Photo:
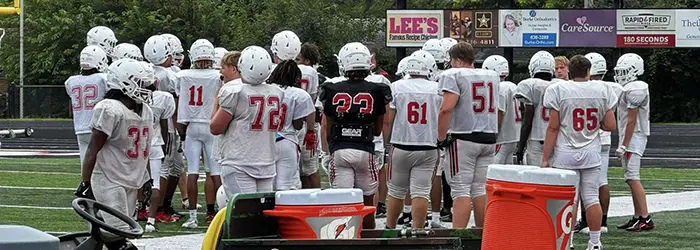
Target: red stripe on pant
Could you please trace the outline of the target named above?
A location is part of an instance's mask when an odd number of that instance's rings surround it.
[[[392,161],[393,155],[394,147],[391,147],[389,153],[387,171],[388,180],[391,180],[392,176],[392,171],[393,165]]]

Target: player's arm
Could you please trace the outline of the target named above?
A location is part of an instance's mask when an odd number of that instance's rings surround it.
[[[222,88],[217,95],[220,108],[216,111],[210,123],[210,132],[214,135],[220,135],[225,133],[228,126],[233,119],[235,110],[237,106],[237,97],[239,93],[236,91],[230,91],[226,88]]]
[[[550,119],[549,120],[544,143],[543,153],[542,162],[543,160],[542,166],[548,166],[547,162],[554,148],[560,128],[559,111],[553,109],[549,109],[549,115]]]
[[[327,139],[326,140],[327,134],[327,128],[328,128],[326,115],[322,114],[321,115],[321,123],[320,121],[321,128],[320,137],[323,152],[324,152],[328,153],[329,151]]]
[[[391,111],[391,103],[394,99],[390,85],[390,82],[384,78],[388,84],[382,84],[383,106],[383,110],[380,110],[382,119],[380,123],[375,126],[375,136],[379,136],[383,134],[382,133],[385,127],[390,126],[393,122],[393,118],[386,114]],[[387,138],[388,138],[386,134],[384,134],[384,144],[388,143]]]
[[[168,128],[168,122],[167,118],[165,119],[160,119],[159,121],[160,131],[161,135],[165,142],[169,135]],[[167,149],[166,145],[161,145],[163,152],[167,155],[170,153],[165,150]]]
[[[449,126],[449,121],[450,123],[452,113],[459,99],[459,95],[451,92],[445,91],[443,94],[443,99],[441,107],[438,116],[438,140],[442,141],[446,139]]]
[[[616,120],[613,111],[610,109],[608,109],[605,114],[604,117],[603,121],[600,125],[602,130],[607,131],[611,131],[615,130],[616,126]]]
[[[396,114],[395,110],[390,108],[391,109],[387,109],[387,114],[386,112],[384,120],[385,122],[383,128],[383,139],[385,144],[389,144],[390,142],[391,135],[395,118],[395,114]]]
[[[92,128],[92,132],[91,139],[89,143],[86,155],[86,158],[82,167],[82,171],[81,178],[83,182],[88,182],[89,184],[96,162],[97,154],[103,147],[107,140],[108,136],[107,134],[97,129]]]
[[[218,88],[217,89],[214,101],[214,103],[212,115],[212,120],[214,116],[215,115],[219,108],[219,99],[218,94],[223,84],[224,83],[220,83]]]
[[[633,134],[635,130],[637,124],[638,112],[638,108],[628,108],[627,111],[628,112],[627,123],[625,129],[625,136],[623,141],[622,144],[624,147],[628,147]]]
[[[531,133],[535,110],[534,105],[528,104],[521,104],[520,108],[522,115],[523,113],[522,119],[520,135],[518,146],[518,152],[523,152]]]

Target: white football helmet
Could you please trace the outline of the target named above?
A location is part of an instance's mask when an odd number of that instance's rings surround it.
[[[338,55],[340,62],[341,62],[344,73],[346,73],[349,71],[361,70],[365,70],[369,71],[371,68],[371,54],[369,50],[366,46],[361,43],[353,42],[354,43],[349,43],[342,47]]]
[[[85,70],[94,68],[101,72],[105,70],[108,66],[108,62],[106,53],[103,49],[96,45],[89,45],[83,49],[80,53],[80,65],[81,69],[85,69]]]
[[[228,197],[225,190],[224,186],[222,184],[217,191],[216,198],[216,202],[219,209],[220,210],[227,207],[228,203]]]
[[[154,77],[142,63],[133,59],[126,58],[117,60],[111,64],[107,70],[107,86],[108,90],[115,89],[119,90],[126,95],[131,98],[137,103],[147,103],[151,98],[151,91],[142,87],[151,85]]]
[[[484,61],[482,65],[482,69],[492,70],[498,72],[501,77],[505,77],[509,75],[509,68],[507,58],[506,60],[503,56],[497,55],[493,55],[488,57],[484,60]]]
[[[272,43],[270,49],[272,51],[273,55],[277,56],[281,60],[294,60],[300,52],[301,47],[301,43],[299,38],[293,31],[286,30],[276,34],[273,38]]]
[[[428,52],[433,55],[436,61],[436,63],[445,63],[446,61],[446,51],[442,45],[441,44],[439,39],[430,39],[423,44],[422,49],[423,50]]]
[[[437,65],[433,56],[429,52],[422,50],[418,50],[413,53],[408,57],[409,59],[406,66],[405,73],[409,75],[416,75],[425,76],[432,79],[434,73],[437,72]]]
[[[215,53],[214,60],[214,68],[217,69],[221,69],[221,61],[225,54],[229,52],[224,48],[222,47],[218,47],[214,49]]]
[[[162,36],[166,38],[168,41],[170,45],[173,52],[173,66],[180,67],[182,64],[184,60],[184,49],[180,40],[175,35],[169,34],[162,34]]]
[[[398,78],[403,78],[404,75],[405,77],[405,72],[407,64],[409,57],[404,57],[404,58],[400,60],[397,66],[397,68],[396,75],[400,77]]]
[[[615,73],[614,79],[618,83],[624,85],[635,80],[644,73],[644,60],[638,55],[634,53],[626,53],[619,58],[616,65],[614,69]]]
[[[130,58],[139,61],[143,61],[144,59],[140,49],[136,45],[128,43],[121,43],[114,47],[114,52],[112,55],[113,60],[116,60],[126,58]]]
[[[272,62],[269,53],[265,49],[258,46],[248,46],[241,53],[241,55],[238,61],[238,68],[241,75],[241,78],[244,83],[253,84],[262,84],[269,76],[272,69]]]
[[[87,45],[96,45],[102,48],[108,55],[112,54],[114,46],[118,43],[114,33],[110,28],[103,26],[96,26],[91,28],[87,34]]]
[[[444,49],[445,53],[445,63],[449,63],[451,60],[450,56],[449,55],[449,51],[454,45],[458,44],[458,41],[452,38],[447,37],[439,40],[440,42],[441,47]]]
[[[197,39],[191,46],[189,51],[190,59],[192,63],[199,61],[213,61],[215,54],[214,48],[215,49],[214,45],[206,39]]]
[[[585,55],[585,57],[590,61],[591,65],[590,74],[593,75],[605,75],[607,71],[607,65],[606,60],[601,54],[594,52],[592,52]]]
[[[531,77],[538,73],[550,73],[553,77],[555,73],[555,60],[553,56],[549,52],[545,51],[539,51],[534,54],[530,60],[528,67],[529,71]]]
[[[158,35],[154,35],[149,38],[144,45],[144,49],[143,51],[145,59],[154,64],[157,65],[163,64],[168,58],[173,55],[173,51],[170,46],[168,40],[164,36]]]

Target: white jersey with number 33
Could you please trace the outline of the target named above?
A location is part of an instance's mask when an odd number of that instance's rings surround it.
[[[547,88],[543,100],[545,107],[559,112],[560,128],[556,143],[556,151],[578,152],[579,150],[593,146],[600,147],[600,139],[599,134],[600,128],[600,124],[603,120],[607,111],[612,109],[617,103],[618,99],[613,90],[610,86],[599,81],[576,82],[570,81],[563,81],[554,84]]]
[[[432,81],[425,79],[412,79],[399,80],[391,85],[393,97],[389,107],[396,112],[391,137],[391,143],[395,144],[417,146],[435,146],[437,139],[437,126],[438,114],[442,100],[438,93],[438,84]]]
[[[178,80],[180,87],[179,93],[178,118],[178,123],[189,122],[210,123],[214,105],[214,98],[221,83],[219,71],[212,69],[188,69],[177,73]]]
[[[286,116],[282,107],[284,96],[284,91],[275,85],[265,84],[252,85],[248,84],[227,84],[222,87],[219,93],[219,105],[222,110],[231,114],[233,118],[220,140],[221,153],[219,157],[221,165],[237,168],[256,178],[270,178],[275,176],[275,168],[276,150],[275,141],[277,132],[283,129],[282,118]]]
[[[497,112],[500,78],[497,72],[489,70],[480,69],[458,68],[452,68],[443,72],[439,78],[439,93],[449,92],[460,96],[452,114],[449,129],[449,133],[468,134],[476,132],[491,133],[498,133],[498,117]]]

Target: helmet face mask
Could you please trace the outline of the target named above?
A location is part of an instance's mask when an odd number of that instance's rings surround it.
[[[119,59],[112,63],[107,70],[107,88],[120,90],[124,94],[134,100],[137,104],[148,103],[152,100],[152,95],[151,91],[143,88],[152,84],[155,78],[154,73],[140,62],[132,59]]]
[[[172,63],[173,66],[180,67],[182,64],[184,60],[184,50],[182,46],[181,41],[175,36],[171,34],[162,34],[161,36],[165,37],[167,40],[173,52],[172,57],[173,58]]]

